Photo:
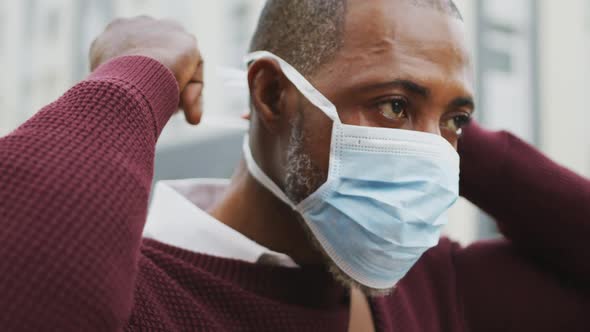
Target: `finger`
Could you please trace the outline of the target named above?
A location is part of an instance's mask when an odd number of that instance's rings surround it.
[[[185,115],[187,122],[194,125],[199,124],[202,116],[202,98],[203,84],[199,82],[192,82],[187,85],[185,89],[181,95],[181,105]]]
[[[191,79],[191,82],[203,83],[204,81],[204,62],[199,52],[198,64],[196,69]]]
[[[93,41],[90,47],[89,55],[88,55],[90,70],[92,72],[94,71],[100,62],[100,53],[98,49],[99,41],[100,37],[96,37]]]
[[[109,30],[125,21],[123,18],[115,18],[106,26],[105,30]]]
[[[194,40],[195,47],[192,47],[190,51],[190,55],[187,55],[181,62],[174,64],[177,66],[176,70],[172,70],[177,74],[178,74],[177,79],[182,92],[188,83],[203,83],[203,61],[200,52],[196,46],[196,39],[191,35],[193,42]]]
[[[204,64],[202,59],[199,54],[197,65],[189,82],[181,94],[181,107],[184,111],[187,122],[194,125],[199,124],[202,116],[202,94],[204,86],[203,77],[204,79]]]

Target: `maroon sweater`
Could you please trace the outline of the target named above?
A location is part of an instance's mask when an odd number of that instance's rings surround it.
[[[349,312],[349,295],[320,267],[305,266],[300,269],[265,266],[201,255],[142,238],[152,178],[154,149],[159,134],[178,104],[178,89],[173,75],[157,61],[141,57],[123,57],[106,64],[0,142],[0,331],[346,331]],[[377,331],[590,331],[590,246],[590,182],[551,162],[529,146],[509,134],[489,132],[472,125],[461,143],[463,195],[494,216],[507,240],[479,243],[464,249],[446,239],[424,255],[391,296],[371,300]]]

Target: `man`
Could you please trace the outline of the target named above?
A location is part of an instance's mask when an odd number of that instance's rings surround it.
[[[245,158],[229,185],[198,180],[191,184],[160,185],[146,230],[152,239],[142,239],[152,176],[154,145],[169,116],[181,105],[190,123],[199,123],[203,65],[193,39],[174,23],[143,18],[113,22],[94,44],[91,53],[94,73],[0,142],[0,216],[1,326],[8,331],[588,331],[590,263],[586,241],[590,234],[590,182],[558,166],[510,134],[488,132],[474,125],[465,127],[473,110],[471,68],[463,40],[462,23],[455,7],[446,1],[365,0],[283,1],[268,1],[252,44],[252,54],[248,74],[252,104],[251,128],[244,146]],[[431,241],[444,222],[444,210],[456,197],[457,160],[451,145],[461,150],[461,193],[494,216],[508,240],[482,243],[464,249],[444,238],[437,245]],[[332,175],[345,173],[336,183],[352,183],[349,192],[336,191]],[[317,217],[337,206],[346,213],[335,219]],[[382,272],[394,260],[390,275]],[[168,218],[172,209],[183,217]],[[392,219],[374,218],[385,213]]]

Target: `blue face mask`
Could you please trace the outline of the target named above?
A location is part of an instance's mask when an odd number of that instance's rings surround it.
[[[246,60],[252,61],[262,58],[270,58],[278,63],[286,76],[303,95],[333,121],[328,179],[319,189],[299,204],[292,203],[280,188],[259,168],[251,153],[248,136],[244,143],[244,154],[249,172],[264,186],[301,215],[312,233],[335,264],[345,273],[360,284],[374,289],[387,290],[395,286],[418,260],[424,252],[438,243],[441,229],[447,222],[446,213],[458,198],[459,171],[459,156],[453,147],[442,137],[422,132],[394,129],[353,126],[344,124],[340,121],[335,106],[316,89],[288,63],[273,54],[264,51],[250,54]]]

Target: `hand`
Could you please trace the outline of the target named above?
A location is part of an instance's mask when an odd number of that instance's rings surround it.
[[[155,59],[171,70],[174,74],[181,92],[180,99],[180,106],[184,111],[187,121],[192,124],[199,124],[202,113],[202,106],[201,99],[203,87],[203,60],[199,51],[195,37],[187,32],[179,23],[169,20],[158,20],[144,16],[128,19],[118,19],[109,24],[103,33],[93,42],[90,52],[90,62],[92,72],[101,65],[116,57],[131,55],[140,55]]]

